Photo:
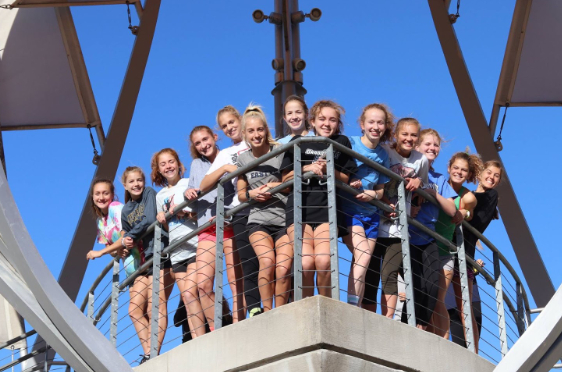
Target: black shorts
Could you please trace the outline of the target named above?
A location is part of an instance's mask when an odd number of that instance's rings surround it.
[[[171,260],[169,256],[162,256],[161,259],[161,270],[166,269],[171,269],[172,265]],[[154,276],[153,275],[153,266],[151,265],[144,273],[139,275],[142,275],[146,277]],[[146,261],[147,261],[153,257],[151,254],[150,256],[146,257]]]
[[[272,237],[274,244],[282,237],[287,234],[285,227],[274,226],[268,225],[263,225],[251,223],[246,226],[250,236],[254,233],[258,232],[262,232]]]
[[[194,256],[190,258],[180,262],[172,264],[172,271],[175,273],[186,273],[187,271],[187,267],[191,264],[195,263],[196,261],[196,255],[194,255]]]

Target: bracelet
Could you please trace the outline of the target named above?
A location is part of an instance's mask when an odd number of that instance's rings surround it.
[[[246,194],[245,192],[247,200],[251,200],[250,193],[249,195],[249,190],[246,190]]]
[[[121,242],[123,247],[125,247],[126,246],[124,241],[125,237],[124,239],[123,237]]]
[[[466,219],[470,217],[470,211],[467,210],[466,213],[467,211],[465,218]]]

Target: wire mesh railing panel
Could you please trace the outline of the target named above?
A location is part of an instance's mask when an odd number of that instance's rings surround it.
[[[306,297],[321,294],[431,332],[477,352],[493,362],[498,362],[528,326],[529,319],[527,298],[520,280],[498,250],[480,233],[478,246],[468,246],[463,234],[468,229],[472,235],[476,233],[464,221],[452,236],[446,237],[434,232],[441,222],[434,217],[435,211],[425,205],[436,204],[435,194],[419,189],[414,192],[406,190],[404,179],[369,159],[335,142],[319,137],[306,137],[277,148],[222,178],[218,183],[215,202],[208,206],[216,211],[215,218],[196,227],[159,250],[128,278],[122,268],[115,266],[90,291],[84,302],[84,313],[91,314],[98,327],[133,365],[221,327],[242,321]],[[341,160],[344,155],[356,159],[397,182],[396,204],[380,201],[386,191],[367,193],[361,186],[369,181],[346,173]],[[276,170],[276,179],[257,167],[294,147],[292,163]],[[307,142],[324,143],[326,148],[318,154],[319,172],[300,156]],[[396,235],[382,236],[378,233],[381,223],[396,224]],[[175,262],[173,252],[188,248],[192,253],[188,259]],[[145,231],[159,241],[163,232],[159,223]],[[173,213],[179,212],[205,196],[208,192],[178,205]],[[223,186],[236,177],[242,179],[234,193]],[[236,196],[241,201],[241,205],[229,205],[224,202]],[[197,238],[197,246],[189,246],[189,240]]]

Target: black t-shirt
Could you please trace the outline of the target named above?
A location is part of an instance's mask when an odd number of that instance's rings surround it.
[[[310,208],[313,207],[326,207],[328,204],[327,185],[325,183],[321,184],[318,179],[312,178],[309,184],[303,183],[302,188],[303,222],[307,223],[323,223],[328,222],[328,214],[326,208]],[[316,161],[326,152],[329,145],[326,143],[314,142],[300,144],[302,168],[303,167]],[[350,156],[334,149],[334,153],[335,169],[347,175],[356,173],[356,164],[354,159]],[[294,164],[294,148],[290,148],[285,154],[280,168],[282,172],[292,171]],[[288,197],[286,208],[286,226],[290,226],[293,222],[293,202],[294,200],[292,190]],[[333,135],[330,139],[351,149],[351,144],[348,138],[343,135]],[[338,212],[338,225],[340,225],[341,216]],[[294,136],[292,141],[302,136]]]
[[[481,233],[485,233],[484,232],[496,214],[496,210],[498,201],[498,192],[494,189],[489,189],[483,192],[473,192],[477,200],[477,204],[473,213],[473,217],[468,223]],[[465,249],[468,255],[472,258],[474,258],[475,248],[478,238],[473,234],[468,231],[464,231]]]

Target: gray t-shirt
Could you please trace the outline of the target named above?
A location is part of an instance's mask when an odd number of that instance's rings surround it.
[[[212,217],[216,217],[216,202],[217,192],[215,188],[213,190],[197,200],[193,206],[197,213],[197,219],[198,227],[209,221]],[[199,189],[202,180],[211,166],[211,162],[205,158],[197,158],[192,161],[190,171],[188,188],[194,188]]]
[[[254,204],[249,215],[248,223],[253,223],[274,226],[285,227],[285,207],[287,196],[278,192],[270,199],[264,202]],[[270,182],[281,182],[280,166],[283,159],[283,153],[267,161],[262,163],[249,172],[245,173],[245,177],[251,189],[255,189]],[[238,155],[237,165],[239,168],[248,164],[256,159],[251,150]],[[278,146],[272,146],[272,150]]]

